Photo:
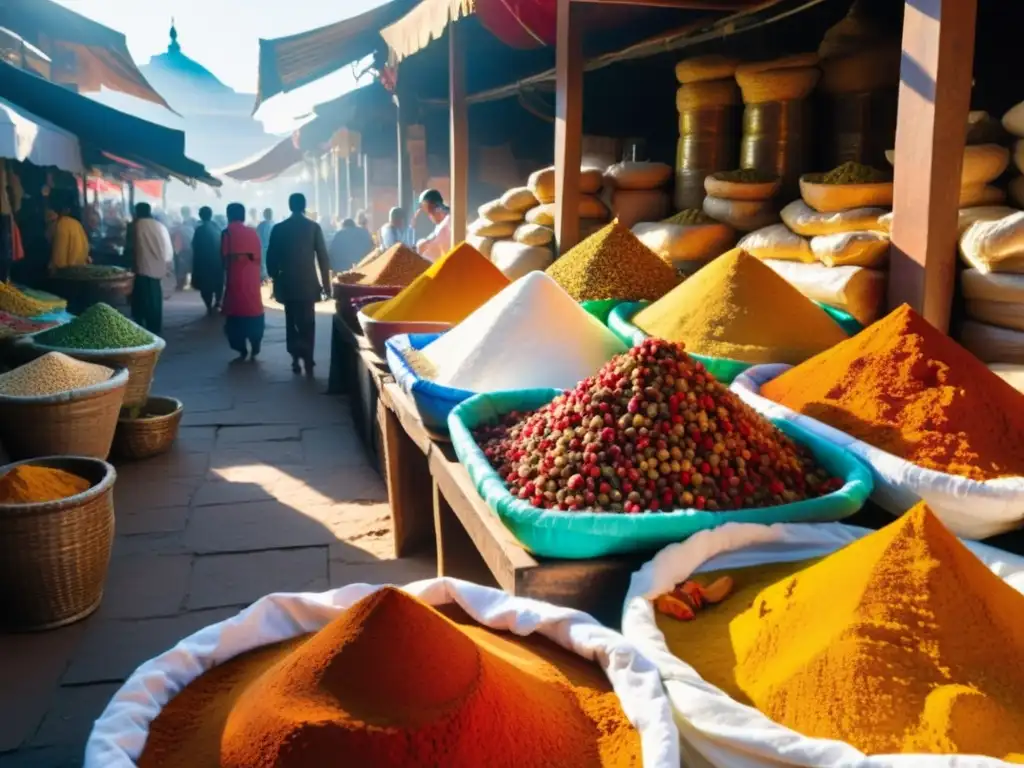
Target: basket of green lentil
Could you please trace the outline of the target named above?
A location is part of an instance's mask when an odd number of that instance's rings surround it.
[[[28,459],[41,456],[70,455],[105,459],[109,455],[129,377],[125,367],[111,367],[80,361],[58,352],[51,352],[0,376],[0,440],[13,459]]]
[[[22,342],[42,352],[58,351],[83,361],[106,365],[119,365],[128,369],[129,379],[124,398],[124,406],[143,406],[147,401],[157,362],[166,342],[135,323],[108,305],[101,303],[94,305],[72,321],[52,329],[25,337]]]

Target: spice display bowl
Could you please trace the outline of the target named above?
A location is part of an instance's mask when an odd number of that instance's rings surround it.
[[[0,395],[0,439],[13,459],[29,459],[42,456],[69,455],[106,459],[110,453],[118,418],[129,381],[129,372],[124,366],[116,366],[110,379],[91,386],[43,396],[18,396]]]
[[[448,417],[454,407],[476,394],[470,391],[441,385],[422,377],[413,367],[408,358],[409,352],[421,350],[444,334],[438,333],[430,334],[403,334],[390,338],[386,343],[386,356],[389,367],[399,386],[412,400],[422,423],[428,431],[446,437],[448,433]]]
[[[350,300],[369,296],[392,297],[402,290],[404,286],[383,286],[337,283],[333,283],[332,288],[332,296],[338,302],[349,302]]]
[[[781,186],[781,178],[777,178],[771,181],[761,182],[738,182],[719,178],[715,173],[705,177],[704,185],[707,195],[721,199],[741,201],[766,201],[772,199],[778,192]]]
[[[101,302],[116,306],[125,303],[133,290],[135,275],[129,271],[125,271],[121,274],[86,278],[54,276],[48,282],[48,286],[54,294],[67,300],[68,310],[74,314],[79,314],[93,305]]]
[[[0,475],[22,464],[63,470],[88,480],[92,486],[81,493],[58,501],[24,504],[0,504],[0,628],[10,631],[37,631],[51,629],[75,622],[93,613],[100,605],[113,543],[114,527],[113,492],[116,476],[115,468],[101,459],[67,456],[53,456],[22,461],[0,468]]]
[[[384,588],[376,585],[351,584],[325,592],[276,594],[263,597],[235,616],[205,627],[138,667],[117,691],[94,724],[85,748],[84,768],[135,768],[153,723],[165,705],[204,672],[251,651],[319,631],[360,600]],[[641,655],[618,632],[600,625],[589,614],[537,600],[512,596],[500,590],[453,579],[431,578],[404,585],[400,590],[437,609],[449,604],[464,610],[478,625],[523,636],[538,635],[583,658],[599,663],[618,695],[624,714],[638,725],[644,768],[679,768],[679,735],[671,716],[666,694],[652,662]]]
[[[595,300],[588,300],[580,302],[581,307],[590,314],[600,320],[603,324],[607,324],[610,313],[617,306],[624,301],[621,299],[599,299]]]
[[[359,311],[366,305],[387,300],[397,294],[397,290],[395,294],[375,292],[371,294],[347,299],[337,299],[336,304],[336,310],[346,324],[357,333],[362,333],[358,318]]]
[[[375,352],[382,357],[386,357],[386,341],[396,335],[404,334],[441,333],[450,329],[453,324],[444,322],[414,321],[379,321],[373,318],[372,314],[384,301],[367,304],[358,312],[357,317],[364,334]]]
[[[821,183],[822,174],[804,174],[799,180],[801,196],[806,204],[820,213],[834,213],[856,208],[877,207],[891,207],[893,203],[893,182],[838,184]]]
[[[172,446],[177,437],[183,413],[183,403],[176,398],[163,396],[151,396],[143,406],[122,409],[116,425],[116,431],[113,438],[112,455],[117,458],[125,460],[140,460],[153,457],[167,452]]]
[[[478,394],[454,408],[449,418],[449,430],[453,446],[460,461],[466,468],[479,494],[524,547],[538,556],[569,559],[585,559],[641,551],[650,551],[687,538],[698,532],[731,523],[828,522],[846,518],[858,511],[870,495],[873,487],[871,472],[857,458],[843,449],[790,422],[782,420],[771,420],[776,427],[795,442],[807,448],[821,467],[844,482],[840,489],[819,497],[768,507],[716,512],[694,509],[678,509],[646,514],[620,514],[601,512],[568,512],[541,509],[512,495],[473,437],[472,430],[483,424],[494,424],[511,411],[528,412],[541,408],[562,392],[553,388]]]

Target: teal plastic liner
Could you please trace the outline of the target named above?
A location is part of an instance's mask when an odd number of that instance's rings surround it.
[[[624,302],[615,307],[609,316],[608,328],[625,343],[635,347],[649,336],[631,322],[632,317],[651,302]],[[727,385],[754,364],[726,358],[719,358],[696,354],[687,350],[687,354],[696,361],[701,362],[710,373],[719,381]]]
[[[408,362],[406,355],[409,350],[420,350],[444,334],[438,333],[428,334],[402,334],[388,339],[385,343],[388,366],[395,378],[398,385],[411,397],[422,422],[427,429],[443,434],[448,432],[448,417],[452,409],[460,403],[474,396],[475,392],[441,385],[419,376]]]
[[[602,322],[602,324],[607,324],[610,312],[623,301],[620,299],[607,299],[605,300],[592,300],[580,302],[584,310]]]
[[[797,442],[809,448],[819,463],[833,475],[844,479],[844,487],[826,496],[769,508],[721,512],[712,512],[690,509],[635,515],[584,512],[572,513],[539,509],[513,496],[489,463],[472,436],[471,430],[480,424],[497,422],[501,416],[512,410],[531,411],[543,406],[562,391],[552,389],[478,394],[453,409],[448,421],[451,440],[461,463],[466,467],[479,494],[525,547],[538,556],[569,559],[584,559],[637,551],[650,551],[684,539],[700,531],[732,522],[771,524],[779,522],[824,522],[844,519],[860,509],[873,490],[873,480],[869,469],[849,452],[810,433],[795,424],[779,420],[772,420],[777,427]]]
[[[865,327],[851,315],[843,310],[815,301],[815,303],[831,317],[849,336],[853,336],[861,332]]]

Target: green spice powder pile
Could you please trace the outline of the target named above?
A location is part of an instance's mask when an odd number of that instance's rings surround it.
[[[86,350],[109,350],[143,346],[153,343],[154,336],[106,304],[99,303],[92,306],[77,318],[65,324],[40,334],[35,337],[39,343],[47,346]]]
[[[824,174],[819,181],[826,184],[850,184],[873,183],[882,183],[890,180],[889,175],[883,171],[853,161],[849,161]]]

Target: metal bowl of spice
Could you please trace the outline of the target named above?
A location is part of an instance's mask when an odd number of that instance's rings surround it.
[[[108,462],[93,458],[59,456],[26,460],[0,468],[0,628],[9,631],[39,631],[66,625],[91,615],[100,604],[109,563],[114,533],[113,492],[117,472]]]
[[[839,212],[851,209],[869,207],[891,207],[893,200],[893,183],[890,174],[850,160],[825,174],[805,174],[800,177],[800,188],[802,199],[812,208],[821,213]]]

